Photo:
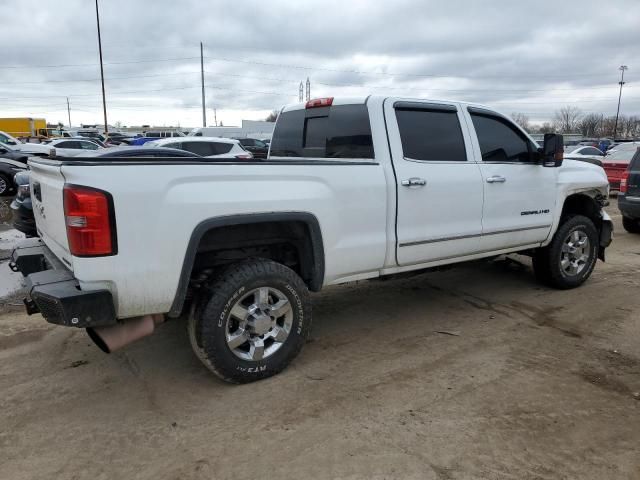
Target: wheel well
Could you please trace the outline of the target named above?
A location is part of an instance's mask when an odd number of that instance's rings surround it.
[[[602,225],[602,217],[600,212],[601,208],[600,204],[591,196],[584,194],[575,194],[566,198],[561,215],[561,220],[572,214],[578,214],[583,215],[591,219],[599,232]]]
[[[285,265],[295,271],[312,291],[317,291],[321,288],[324,277],[324,254],[319,224],[313,215],[301,213],[275,213],[230,217],[224,217],[203,222],[197,227],[192,236],[185,259],[177,292],[169,315],[173,317],[180,315],[186,298],[190,292],[206,283],[228,265],[250,258],[266,258]]]

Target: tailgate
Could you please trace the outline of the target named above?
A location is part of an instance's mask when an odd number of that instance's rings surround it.
[[[33,210],[38,233],[50,250],[70,268],[72,267],[72,257],[69,252],[64,213],[63,196],[63,191],[65,180],[62,174],[60,162],[44,160],[30,160],[29,164],[31,168],[30,181],[32,197]]]

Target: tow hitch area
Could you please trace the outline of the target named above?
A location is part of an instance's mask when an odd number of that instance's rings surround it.
[[[40,311],[36,303],[32,300],[28,298],[24,298],[23,301],[26,311],[28,315],[32,315],[40,312]]]
[[[28,296],[23,300],[27,314],[41,313],[49,323],[80,328],[102,327],[116,324],[115,311],[111,292],[107,290],[93,290],[83,291],[78,281],[70,270],[58,260],[40,239],[29,239],[20,244],[12,253],[11,270],[20,272],[24,275]]]

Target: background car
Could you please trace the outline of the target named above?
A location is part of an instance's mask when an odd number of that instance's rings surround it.
[[[18,161],[4,158],[0,158],[0,195],[3,196],[15,193],[17,186],[14,182],[14,176],[19,172],[27,170],[27,166],[23,163]]]
[[[248,160],[253,158],[252,154],[243,148],[238,140],[218,137],[185,137],[182,139],[162,139],[147,143],[147,146],[156,147],[164,147],[175,148],[195,153],[203,157],[214,158],[226,158],[233,157],[240,159]]]
[[[46,144],[54,150],[53,154],[57,157],[71,157],[81,155],[86,152],[101,149],[103,148],[93,141],[89,139],[57,139]]]
[[[146,145],[142,147],[128,146],[118,146],[86,153],[81,155],[83,158],[102,157],[144,157],[167,158],[177,157],[182,158],[186,157],[191,158],[201,158],[201,156],[191,152],[179,149],[148,146]]]
[[[579,146],[577,147],[571,147],[565,150],[564,158],[586,157],[588,157],[601,159],[605,156],[604,152],[597,148],[592,146]]]
[[[0,144],[0,160],[5,159],[17,161],[26,165],[29,155],[24,152],[22,152],[14,147],[9,145]]]
[[[640,233],[640,149],[637,148],[626,170],[621,177],[620,188],[618,199],[618,206],[623,216],[623,226],[629,233]]]
[[[30,170],[25,170],[17,173],[14,178],[14,182],[17,187],[16,195],[10,206],[13,211],[13,227],[17,230],[23,233],[28,237],[33,237],[38,236],[32,205],[29,180],[30,174]]]
[[[182,137],[186,136],[183,133],[175,131],[152,131],[146,132],[141,136],[134,139],[129,144],[137,146],[143,145],[148,142],[166,138]]]
[[[620,183],[630,163],[640,144],[636,143],[625,143],[617,146],[614,150],[610,150],[606,156],[602,160],[604,169],[609,180],[611,189],[616,190],[620,189]]]
[[[244,149],[252,153],[255,158],[266,159],[268,154],[269,147],[264,141],[251,138],[236,138],[240,143]]]

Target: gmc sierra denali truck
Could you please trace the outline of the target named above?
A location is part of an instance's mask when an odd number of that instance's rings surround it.
[[[612,239],[612,222],[603,209],[608,197],[608,180],[601,166],[562,158],[562,136],[547,135],[542,149],[508,117],[486,107],[457,102],[371,96],[354,99],[323,98],[281,109],[267,160],[141,158],[31,159],[31,191],[39,238],[28,241],[13,252],[12,268],[26,275],[28,312],[40,312],[51,323],[86,329],[97,345],[107,353],[148,334],[163,320],[185,316],[193,349],[206,366],[227,382],[248,382],[273,375],[283,369],[300,351],[309,333],[312,319],[309,292],[333,285],[516,252],[532,255],[535,274],[541,282],[560,289],[578,287],[588,278]]]

